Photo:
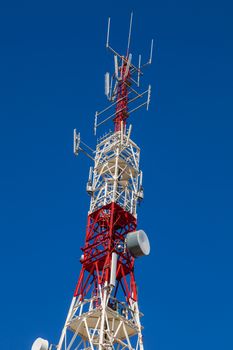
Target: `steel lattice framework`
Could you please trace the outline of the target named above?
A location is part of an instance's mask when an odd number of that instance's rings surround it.
[[[130,130],[126,133],[122,130],[106,136],[97,144],[96,151],[94,170],[90,175],[93,173],[93,178],[90,178],[92,196],[91,198],[90,213],[100,208],[109,203],[113,202],[117,203],[128,212],[136,216],[136,208],[138,196],[138,188],[139,178],[141,175],[139,168],[140,149],[130,138]]]
[[[105,76],[105,93],[111,104],[100,112],[96,112],[95,121],[95,129],[110,119],[114,120],[114,132],[110,132],[98,140],[95,151],[81,141],[80,134],[74,133],[74,153],[78,154],[80,150],[93,159],[94,163],[90,168],[87,191],[91,198],[86,231],[85,243],[82,249],[81,262],[82,266],[79,278],[63,329],[56,350],[89,350],[118,349],[143,350],[142,328],[140,319],[142,315],[139,310],[137,290],[134,273],[134,259],[126,247],[126,235],[137,230],[137,203],[143,199],[142,174],[139,167],[140,155],[140,149],[131,138],[131,124],[128,128],[126,124],[129,115],[144,105],[148,108],[150,100],[151,90],[150,86],[143,92],[138,92],[139,82],[142,72],[142,67],[151,63],[152,57],[153,40],[149,60],[145,65],[141,65],[141,55],[137,67],[132,62],[132,56],[129,51],[132,21],[131,15],[127,52],[125,56],[119,54],[109,46],[110,18],[108,24],[107,47],[114,55],[114,62],[115,70],[111,78],[108,72]],[[113,267],[114,263],[116,267],[114,272]]]

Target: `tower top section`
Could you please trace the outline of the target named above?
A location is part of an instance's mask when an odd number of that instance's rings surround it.
[[[153,38],[151,42],[149,57],[148,61],[142,64],[142,57],[140,53],[137,59],[137,64],[133,63],[132,53],[130,51],[131,36],[133,20],[133,13],[131,13],[126,54],[121,54],[110,46],[110,28],[111,20],[109,17],[108,21],[106,47],[114,56],[114,69],[112,75],[108,72],[105,73],[105,94],[109,102],[108,106],[100,111],[96,111],[94,127],[94,132],[96,135],[97,128],[109,120],[112,119],[114,123],[114,131],[117,132],[121,130],[122,126],[126,127],[126,121],[130,114],[144,106],[145,106],[148,111],[151,94],[151,86],[149,85],[147,89],[142,92],[140,88],[140,80],[143,75],[143,68],[151,64],[152,63],[153,45]]]

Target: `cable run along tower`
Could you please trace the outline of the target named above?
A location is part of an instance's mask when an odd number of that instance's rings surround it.
[[[90,158],[93,164],[90,168],[86,191],[90,196],[90,206],[88,215],[85,242],[82,248],[81,263],[82,267],[71,304],[57,345],[49,345],[48,341],[41,338],[36,339],[31,350],[84,350],[102,350],[106,349],[127,350],[144,350],[143,344],[141,318],[142,314],[139,309],[137,289],[134,272],[134,263],[136,258],[149,254],[150,248],[148,238],[144,231],[137,229],[137,205],[143,199],[142,172],[139,167],[140,149],[131,138],[132,125],[127,126],[127,120],[132,113],[143,107],[149,108],[151,89],[150,85],[146,90],[140,92],[140,79],[143,74],[143,68],[152,63],[153,39],[151,45],[148,63],[142,64],[140,54],[136,66],[132,62],[132,55],[130,51],[130,43],[133,14],[131,14],[127,49],[125,55],[120,54],[110,46],[110,17],[108,23],[106,47],[113,54],[114,72],[105,74],[105,94],[109,102],[108,106],[95,114],[94,130],[95,134],[100,126],[110,120],[114,122],[114,131],[106,134],[97,140],[96,150],[93,150],[81,140],[80,134],[74,130],[74,152],[77,156],[81,151]]]

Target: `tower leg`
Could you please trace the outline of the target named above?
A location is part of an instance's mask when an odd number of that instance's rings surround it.
[[[77,299],[77,297],[73,297],[68,313],[65,323],[64,327],[63,328],[60,338],[57,348],[57,350],[61,350],[62,349],[62,345],[64,341],[65,335],[66,337],[66,332],[67,324],[69,320],[71,317],[75,303]]]
[[[135,319],[137,323],[138,329],[138,338],[139,348],[140,350],[144,350],[143,340],[141,328],[140,315],[138,304],[138,302],[133,302],[133,307],[135,314]]]
[[[101,321],[100,331],[99,346],[99,350],[104,350],[104,334],[106,321],[105,317],[106,307],[107,296],[108,292],[106,284],[105,287],[103,289],[103,295],[101,303],[102,310]],[[101,290],[101,287],[100,288]]]

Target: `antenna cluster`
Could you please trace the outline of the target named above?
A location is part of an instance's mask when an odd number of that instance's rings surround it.
[[[109,17],[108,22],[106,47],[114,56],[114,70],[113,75],[106,71],[105,76],[105,94],[110,103],[107,107],[100,111],[97,111],[95,115],[94,130],[95,135],[98,127],[113,118],[115,125],[115,131],[119,131],[121,121],[125,124],[129,115],[145,105],[148,111],[151,94],[151,88],[150,84],[145,91],[139,91],[140,83],[140,79],[143,74],[142,69],[146,66],[152,64],[153,44],[153,38],[151,42],[149,59],[146,63],[142,64],[142,57],[139,53],[138,60],[138,64],[134,65],[132,62],[132,55],[130,52],[130,47],[132,27],[133,17],[133,13],[131,13],[127,47],[126,54],[122,55],[110,46],[110,28],[111,20]],[[128,105],[134,103],[131,110]]]
[[[78,156],[79,152],[80,152],[84,153],[87,157],[93,160],[94,160],[94,157],[92,155],[94,154],[94,150],[81,140],[80,131],[78,134],[76,129],[74,129],[73,140],[73,151],[76,156]],[[90,153],[91,151],[91,155]]]

